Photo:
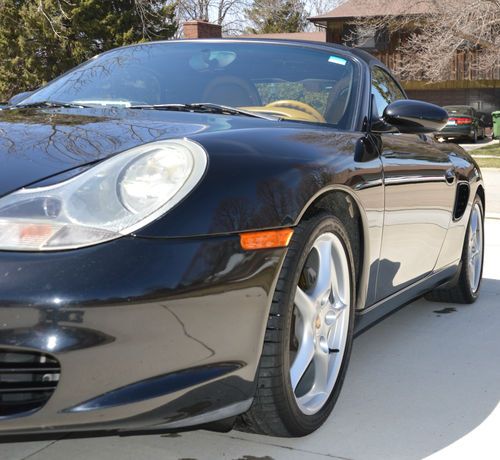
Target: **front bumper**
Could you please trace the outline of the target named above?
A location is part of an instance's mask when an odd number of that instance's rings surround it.
[[[55,253],[22,253],[0,252],[0,351],[34,351],[48,353],[59,361],[61,368],[60,380],[51,398],[38,411],[0,418],[0,434],[13,434],[54,431],[159,429],[194,424],[243,412],[248,407],[254,392],[254,381],[263,342],[269,308],[285,250],[275,249],[246,252],[241,249],[237,235],[203,238],[177,239],[150,239],[129,237],[89,248]]]

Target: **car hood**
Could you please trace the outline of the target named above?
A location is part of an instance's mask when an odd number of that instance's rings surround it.
[[[255,118],[144,110],[116,109],[24,109],[0,110],[0,197],[21,188],[101,160],[113,155],[142,144],[162,139],[189,137],[199,133],[266,126],[277,126],[277,122]]]

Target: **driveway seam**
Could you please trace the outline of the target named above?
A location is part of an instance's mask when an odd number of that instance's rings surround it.
[[[256,444],[263,445],[267,445],[272,447],[276,447],[284,449],[293,450],[299,452],[321,456],[326,458],[330,458],[338,460],[353,460],[352,458],[344,457],[326,453],[317,452],[299,448],[288,446],[262,441],[256,441],[236,436],[224,434],[214,433],[218,436],[240,441],[245,441]]]
[[[60,440],[55,440],[37,450],[36,451],[29,454],[21,459],[19,460],[26,460],[30,458],[31,458],[39,453],[55,444],[55,443],[59,441]]]

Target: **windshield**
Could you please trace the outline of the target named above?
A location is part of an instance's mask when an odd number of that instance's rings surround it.
[[[448,113],[449,114],[463,114],[472,115],[472,108],[465,106],[447,106],[443,107]]]
[[[181,104],[212,103],[264,114],[272,117],[333,124],[343,128],[349,127],[352,120],[357,78],[355,64],[336,50],[324,51],[301,46],[240,42],[201,42],[162,42],[139,45],[115,50],[99,56],[57,79],[23,101],[20,105],[51,101],[63,103],[128,107],[138,105]]]

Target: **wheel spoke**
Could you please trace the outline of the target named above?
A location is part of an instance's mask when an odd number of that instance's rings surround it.
[[[339,316],[334,324],[333,323],[328,334],[328,347],[333,350],[341,348],[343,346],[342,341],[343,337],[342,330],[345,325],[344,317]]]
[[[294,391],[312,360],[314,355],[314,343],[312,330],[305,325],[304,327],[302,336],[300,341],[300,345],[296,356],[290,369],[290,375],[292,387]]]
[[[332,285],[333,286],[334,300],[336,307],[340,308],[348,303],[350,297],[349,290],[345,287],[349,285],[349,268],[345,255],[341,256],[338,250],[333,252],[333,260],[332,258],[334,274]]]
[[[342,299],[343,295],[341,288],[341,283],[343,283],[343,279],[340,278],[341,276],[340,270],[336,270],[334,274],[336,276],[332,276],[332,289],[333,299],[332,299],[335,304],[338,303],[342,303]],[[332,262],[332,272],[337,267],[333,267],[333,259]]]
[[[471,259],[469,263],[470,275],[472,282],[475,283],[476,267],[476,265],[474,259]]]
[[[335,312],[336,317],[337,321],[338,319],[346,310],[348,306],[340,300],[338,300],[334,305],[333,311]]]
[[[328,384],[330,357],[330,352],[323,350],[318,344],[315,349],[314,356],[314,371],[315,369],[314,387],[313,389],[314,393],[323,393],[327,391]]]
[[[313,317],[315,312],[315,306],[312,298],[297,285],[294,299],[294,303],[302,318],[302,322],[305,324],[311,323]]]
[[[316,246],[319,256],[319,267],[317,280],[312,295],[313,299],[322,300],[330,295],[332,289],[333,267],[332,252],[331,241],[319,241]]]
[[[470,230],[471,234],[475,236],[478,229],[478,216],[477,212],[474,211],[472,215],[470,226]]]
[[[290,374],[293,391],[295,389],[309,365],[312,359],[314,353],[314,349],[312,324],[315,313],[315,306],[312,298],[297,285],[294,299],[294,303],[300,316],[296,321],[296,335],[299,345],[298,350],[290,370]]]

